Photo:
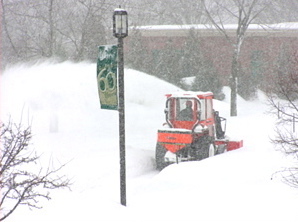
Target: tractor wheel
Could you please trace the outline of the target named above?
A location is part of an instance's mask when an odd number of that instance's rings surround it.
[[[198,160],[201,160],[215,155],[215,147],[212,138],[209,136],[204,136],[198,140],[196,144],[196,148],[198,151]]]
[[[165,162],[165,155],[167,151],[163,146],[158,143],[157,142],[156,149],[155,157],[156,161],[156,166],[157,170],[161,170],[165,168],[167,166],[171,164],[169,162]]]

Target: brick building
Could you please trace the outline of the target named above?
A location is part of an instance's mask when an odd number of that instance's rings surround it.
[[[243,78],[249,80],[252,76],[261,81],[264,86],[273,74],[277,72],[278,67],[284,64],[288,66],[298,74],[298,23],[280,23],[282,24],[261,25],[251,24],[247,30],[245,39],[241,49],[240,61]],[[133,37],[137,32],[142,46],[149,59],[147,60],[154,66],[154,57],[160,52],[166,48],[169,43],[179,51],[184,48],[191,29],[198,38],[201,51],[205,58],[212,61],[217,73],[221,78],[224,84],[228,85],[228,78],[231,72],[231,68],[233,48],[232,46],[221,33],[212,26],[204,25],[161,25],[159,26],[143,26],[135,28],[131,31],[130,37],[127,40],[128,44],[126,44],[129,51],[130,41],[133,41]],[[237,25],[225,25],[225,29],[228,36],[232,37],[236,35],[236,31]],[[289,60],[292,62],[287,62]]]

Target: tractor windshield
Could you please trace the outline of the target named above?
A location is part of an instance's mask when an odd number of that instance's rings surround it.
[[[194,119],[194,109],[193,105],[194,103],[193,99],[180,98],[178,101],[177,107],[177,120],[180,121],[193,121]]]
[[[194,98],[179,98],[180,99],[177,99],[176,111],[177,109],[176,116],[176,120],[179,121],[189,121],[196,122],[198,119],[198,114],[201,108],[199,100]]]
[[[166,116],[167,120],[169,123],[173,128],[177,128],[192,129],[192,128],[197,121],[198,119],[198,112],[200,109],[200,103],[198,99],[194,98],[178,98],[172,97],[167,100],[166,107],[167,112]]]

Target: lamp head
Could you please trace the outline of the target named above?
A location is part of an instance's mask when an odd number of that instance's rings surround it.
[[[113,17],[113,35],[117,38],[123,38],[127,36],[128,36],[128,15],[126,10],[119,8],[118,8],[114,10]]]

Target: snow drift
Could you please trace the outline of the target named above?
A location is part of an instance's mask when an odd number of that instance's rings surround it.
[[[177,87],[141,72],[125,69],[127,174],[127,207],[122,207],[119,202],[118,111],[100,110],[96,79],[96,65],[87,63],[74,64],[67,62],[59,64],[43,63],[31,66],[23,65],[14,66],[6,69],[1,77],[1,120],[6,121],[10,115],[15,122],[21,121],[25,124],[32,124],[34,137],[32,143],[38,153],[44,153],[39,165],[47,167],[49,157],[54,165],[68,162],[64,171],[73,181],[72,191],[62,190],[52,192],[53,200],[43,203],[44,209],[31,211],[21,206],[7,221],[21,222],[28,221],[143,221],[296,221],[298,217],[297,207],[298,203],[298,192],[282,183],[274,173],[288,164],[288,160],[275,150],[269,140],[269,136],[273,136],[274,119],[266,114],[265,96],[259,93],[259,100],[247,102],[238,97],[238,117],[228,118],[227,132],[229,136],[243,139],[246,147],[197,162],[190,162],[172,165],[159,172],[154,169],[154,153],[156,138],[156,131],[164,121],[164,93],[179,91]],[[229,117],[229,88],[224,88],[227,99],[223,101],[215,101],[215,108],[222,116]]]

